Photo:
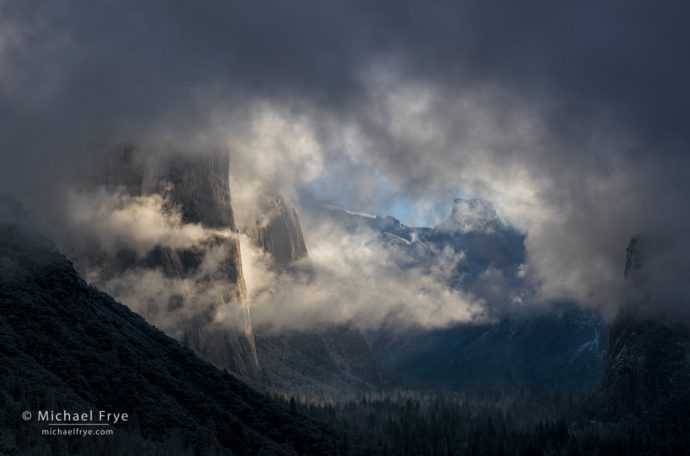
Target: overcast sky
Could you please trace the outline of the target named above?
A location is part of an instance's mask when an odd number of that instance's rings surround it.
[[[188,151],[229,149],[238,199],[259,183],[282,192],[304,215],[307,227],[314,208],[326,202],[355,210],[391,214],[410,224],[433,224],[446,215],[455,195],[475,195],[492,201],[502,216],[526,233],[529,270],[547,297],[602,301],[622,272],[625,245],[634,233],[664,228],[683,233],[688,227],[690,116],[690,61],[687,57],[690,11],[686,2],[600,1],[563,2],[551,1],[235,1],[0,1],[0,188],[39,208],[48,206],[69,182],[71,170],[112,147],[130,142],[144,148]]]

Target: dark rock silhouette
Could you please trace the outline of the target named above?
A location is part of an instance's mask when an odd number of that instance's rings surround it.
[[[606,367],[603,378],[602,389],[608,413],[616,416],[637,415],[640,419],[645,415],[653,414],[668,420],[679,420],[687,424],[690,401],[690,327],[687,321],[671,313],[659,313],[653,307],[657,297],[655,291],[645,286],[649,262],[664,249],[669,247],[665,240],[648,236],[635,236],[627,248],[624,271],[628,293],[611,328]]]

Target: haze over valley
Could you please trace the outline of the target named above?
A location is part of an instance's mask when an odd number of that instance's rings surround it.
[[[195,454],[373,454],[684,454],[690,444],[690,289],[688,110],[687,7],[679,3],[662,8],[644,1],[510,4],[499,2],[336,2],[152,1],[0,2],[0,366],[0,454]],[[39,411],[93,411],[127,413],[133,420],[107,426],[112,435],[57,436],[43,431],[65,423],[41,423]]]

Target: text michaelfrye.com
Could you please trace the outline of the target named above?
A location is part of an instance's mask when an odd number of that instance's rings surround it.
[[[33,422],[46,426],[41,428],[41,436],[105,436],[114,435],[114,425],[127,423],[130,417],[128,413],[103,410],[74,411],[60,410],[38,410],[34,412],[28,410],[21,412],[21,419],[26,422]]]

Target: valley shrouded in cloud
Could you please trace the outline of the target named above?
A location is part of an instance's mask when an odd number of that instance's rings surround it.
[[[690,59],[690,6],[685,2],[618,1],[382,0],[209,0],[201,2],[178,0],[0,0],[0,455],[246,455],[535,454],[556,455],[685,454],[690,446],[690,211]],[[128,423],[101,424],[111,435],[57,436],[59,429],[90,423],[45,423],[41,416],[89,416],[89,411],[128,414]]]

